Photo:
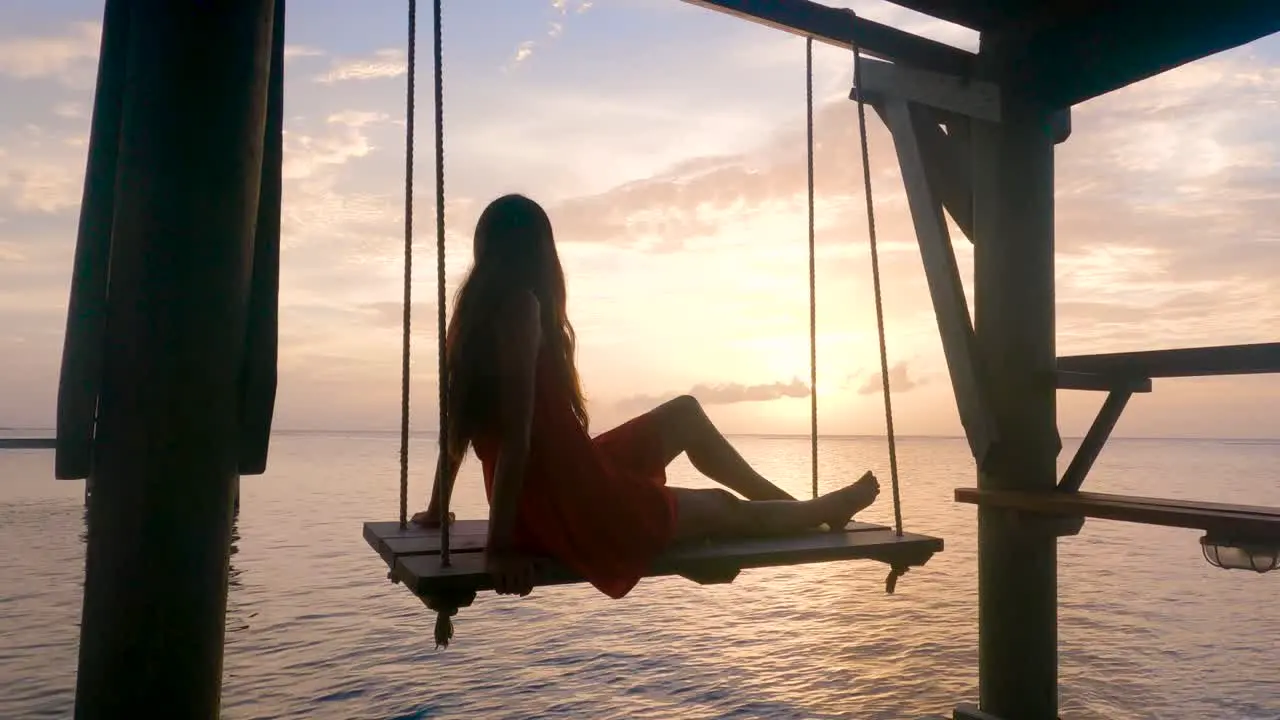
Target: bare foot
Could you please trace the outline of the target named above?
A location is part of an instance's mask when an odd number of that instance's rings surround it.
[[[830,531],[842,531],[851,520],[855,514],[865,509],[874,503],[879,493],[879,484],[877,479],[871,471],[867,471],[860,479],[842,489],[830,493],[826,496],[832,504],[834,514],[824,524]]]

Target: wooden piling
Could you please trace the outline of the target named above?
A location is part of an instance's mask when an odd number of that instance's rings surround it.
[[[107,299],[107,271],[110,254],[123,93],[127,67],[130,15],[129,0],[105,0],[93,111],[65,329],[56,412],[55,478],[61,479],[83,479],[90,475],[91,453],[101,375]],[[90,491],[86,481],[86,503]]]
[[[94,442],[86,567],[75,717],[80,718],[163,716],[218,718],[233,495],[239,457],[239,394],[261,173],[274,0],[219,2],[132,2],[120,132],[101,387]]]
[[[1054,114],[1005,92],[1000,122],[972,121],[976,333],[977,345],[993,381],[990,396],[1002,438],[994,460],[978,477],[979,488],[1052,491],[1056,482],[1056,456],[1060,445],[1056,427],[1054,264]],[[981,709],[998,717],[1049,720],[1057,718],[1057,608],[1056,537],[1050,526],[1038,527],[1034,521],[1015,522],[1004,509],[981,507],[978,514],[979,566],[979,660]],[[999,81],[1010,73],[998,36],[984,34],[978,62],[983,74]]]

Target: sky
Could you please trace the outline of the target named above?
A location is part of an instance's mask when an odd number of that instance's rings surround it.
[[[507,192],[524,192],[547,206],[569,280],[569,310],[579,336],[579,364],[596,432],[671,396],[693,392],[727,433],[805,433],[809,430],[807,243],[804,137],[804,40],[673,0],[445,0],[446,291],[451,298],[468,264],[473,222],[487,201]],[[1279,35],[1195,63],[1075,107],[1072,137],[1056,149],[1057,341],[1059,355],[1280,340],[1280,137],[1271,131],[1280,95]],[[404,187],[405,2],[290,0],[287,34],[285,167],[277,429],[392,429],[399,423],[401,289]],[[0,427],[52,427],[103,4],[81,0],[11,0],[0,5],[0,98],[0,109]],[[815,51],[819,415],[823,434],[883,434],[884,419],[855,106],[849,99],[851,54],[818,44]],[[962,435],[891,139],[875,113],[867,113],[896,430],[901,435]],[[1135,397],[1115,432],[1123,436],[1280,437],[1280,377],[1156,380],[1154,393]],[[415,429],[435,428],[435,267],[430,2],[419,13],[412,419]],[[876,0],[838,2],[882,22],[975,51],[977,34]],[[1063,436],[1081,436],[1103,399],[1100,393],[1060,392],[1059,421]],[[953,244],[972,303],[972,246],[952,225]]]

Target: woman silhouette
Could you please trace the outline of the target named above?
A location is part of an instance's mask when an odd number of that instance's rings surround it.
[[[527,595],[534,585],[533,557],[546,555],[568,566],[609,597],[622,598],[645,575],[653,559],[674,541],[792,533],[825,525],[840,529],[879,495],[878,482],[870,472],[847,487],[808,501],[797,501],[751,468],[714,426],[692,396],[679,396],[593,439],[588,433],[588,417],[575,364],[575,335],[566,313],[566,286],[549,219],[540,205],[521,195],[506,195],[492,202],[481,214],[475,231],[473,265],[459,291],[446,336],[449,473],[436,472],[435,483],[451,493],[457,469],[470,446],[481,461],[490,511],[486,566],[499,593]],[[696,469],[728,489],[703,490],[666,486],[665,467],[683,451]],[[414,523],[437,528],[441,518],[434,491],[428,509],[414,516]]]

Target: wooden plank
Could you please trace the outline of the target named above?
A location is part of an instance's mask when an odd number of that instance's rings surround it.
[[[1123,391],[1131,393],[1148,393],[1152,391],[1152,382],[1150,378],[1096,373],[1077,372],[1058,370],[1056,374],[1057,389],[1112,392],[1117,391]]]
[[[933,108],[949,111],[967,117],[999,122],[1001,113],[1000,88],[995,83],[966,76],[940,73],[887,62],[864,58],[861,70],[861,91],[871,95],[891,96]]]
[[[1087,493],[1076,493],[1088,497],[1102,497],[1112,500],[1138,505],[1150,505],[1160,507],[1178,507],[1192,509],[1208,509],[1230,513],[1259,514],[1268,517],[1280,518],[1280,508],[1264,506],[1254,506],[1229,503],[1221,503],[1197,500],[1190,500],[1167,498],[1159,498],[1113,494]]]
[[[935,314],[959,412],[972,453],[980,468],[985,465],[989,452],[999,437],[996,421],[990,406],[985,380],[976,351],[973,327],[954,254],[938,201],[931,191],[915,132],[911,109],[906,102],[898,98],[885,99],[885,114],[894,139]]]
[[[1070,356],[1057,358],[1058,370],[1132,378],[1187,377],[1280,373],[1280,342],[1248,344]]]
[[[439,554],[441,542],[439,530],[427,530],[411,524],[402,532],[397,521],[383,522],[366,522],[364,533],[366,540],[385,560],[392,557],[425,554]],[[452,526],[450,536],[450,552],[482,552],[487,544],[488,520],[459,520]],[[862,532],[883,531],[887,527],[871,523],[851,522],[845,527],[845,532]]]
[[[901,61],[916,67],[960,75],[968,75],[975,56],[967,51],[859,17],[847,8],[837,8],[806,0],[683,0],[688,3],[828,44],[844,48],[858,47],[865,53],[887,59]]]
[[[727,569],[745,569],[861,559],[869,559],[912,566],[924,565],[934,553],[943,550],[943,540],[931,537],[907,533],[899,538],[889,527],[877,530],[839,533],[813,533],[782,538],[767,538],[692,545],[676,548],[657,560],[648,576],[684,575],[693,577],[721,574]],[[439,555],[412,555],[395,558],[393,574],[417,595],[492,590],[492,582],[484,568],[484,556],[480,553],[462,553],[451,556],[451,567],[441,567]],[[538,586],[580,583],[584,581],[576,573],[549,559],[537,563]]]
[[[973,488],[960,488],[955,491],[955,501],[991,507],[1001,507],[1039,513],[1077,516],[1180,528],[1196,529],[1233,536],[1280,540],[1280,508],[1248,506],[1192,501],[1120,496],[1097,493],[1084,493],[977,490]]]

